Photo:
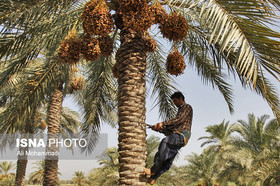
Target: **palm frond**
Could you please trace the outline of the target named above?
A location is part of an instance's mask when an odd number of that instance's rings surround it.
[[[148,168],[152,167],[154,161],[154,157],[160,143],[160,138],[155,136],[152,136],[148,138],[146,144],[147,144],[146,149],[147,147],[147,157],[146,164]]]
[[[178,4],[178,1],[174,1],[170,0],[169,3],[171,7],[180,12],[190,15],[191,20],[190,24],[193,26],[202,26],[201,32],[209,43],[215,46],[218,45],[220,53],[225,53],[226,61],[231,63],[230,65],[235,67],[238,71],[240,76],[255,87],[258,73],[261,72],[260,66],[264,66],[269,69],[269,74],[270,72],[275,78],[280,72],[277,59],[279,58],[280,53],[278,49],[279,42],[277,38],[279,38],[279,33],[269,28],[266,23],[273,21],[273,18],[277,17],[270,4],[266,1],[222,1],[206,0],[196,1],[195,8],[189,8],[194,5],[192,1],[184,1]]]
[[[33,68],[31,73],[30,71],[31,76],[24,81],[26,82],[21,82],[20,86],[17,87],[18,89],[12,101],[5,106],[5,110],[1,114],[1,119],[2,123],[1,128],[1,132],[8,132],[6,133],[14,132],[17,130],[22,130],[22,128],[27,126],[25,122],[30,121],[34,121],[29,117],[34,117],[38,109],[45,103],[47,95],[50,95],[51,91],[54,90],[55,86],[62,80],[64,75],[61,70],[62,66],[55,61],[47,62],[43,67]],[[55,60],[55,57],[50,59],[48,60]],[[67,72],[66,68],[63,69]]]
[[[82,123],[79,113],[70,109],[66,107],[63,107],[61,113],[60,133],[60,134],[63,139],[72,138],[76,138],[80,139],[79,131],[79,127],[83,124]],[[72,146],[67,149],[72,150],[72,153],[74,153],[73,148],[73,146]]]
[[[49,13],[46,9],[45,12],[35,12],[34,15],[32,11],[27,13],[31,15],[29,22],[25,24],[31,25],[29,26],[25,25],[24,27],[12,28],[6,25],[6,27],[4,26],[1,33],[0,46],[1,46],[0,59],[4,57],[6,58],[3,62],[8,64],[8,67],[4,71],[0,79],[1,85],[5,83],[15,74],[21,69],[27,66],[33,58],[34,59],[40,57],[39,54],[43,52],[45,49],[50,50],[55,47],[57,49],[59,45],[59,41],[63,40],[70,30],[75,26],[79,29],[79,25],[76,25],[76,21],[78,20],[82,10],[82,8],[78,8],[74,10],[71,9],[71,7],[65,5],[63,9],[54,8],[48,11],[54,11],[53,13]],[[68,3],[71,1],[63,1]],[[38,18],[40,20],[35,20]]]
[[[42,21],[43,18],[47,16],[51,17],[62,12],[66,9],[69,9],[69,7],[77,6],[76,3],[80,1],[76,0],[64,0],[42,1],[35,1],[15,0],[3,0],[0,4],[0,24],[2,24],[6,27],[12,29],[19,28],[23,28],[29,26],[31,23],[38,22]]]
[[[185,14],[190,23],[189,33],[186,39],[182,44],[183,48],[188,49],[187,46],[192,47],[189,51],[193,50],[195,46],[201,46],[200,50],[201,54],[201,59],[207,60],[207,55],[212,60],[215,67],[222,70],[223,64],[227,65],[228,69],[233,75],[237,74],[240,79],[243,86],[247,87],[248,85],[258,93],[264,97],[272,109],[276,117],[279,118],[279,99],[275,87],[262,75],[267,72],[279,81],[280,68],[279,67],[279,58],[280,54],[279,45],[279,33],[269,28],[269,24],[276,21],[276,15],[268,1],[249,1],[203,1],[196,1],[196,5],[191,1],[185,1],[181,3],[177,1],[169,1],[170,5],[177,11]]]
[[[276,118],[277,118],[278,124],[280,124],[280,106],[279,93],[274,85],[271,84],[270,81],[261,74],[260,73],[257,77],[256,91],[260,94],[262,95],[262,96],[268,103],[272,109],[273,112]]]
[[[20,138],[20,134],[18,133],[12,133],[14,134],[7,133],[9,134],[5,133],[1,133],[0,137],[0,141],[1,145],[0,152],[1,154],[6,152],[6,151],[8,148],[12,150],[12,148],[13,150],[16,146],[15,142],[17,141],[15,140]]]
[[[208,140],[204,142],[200,145],[202,147],[209,144],[217,143],[217,140]],[[199,138],[199,140],[202,139],[204,138]]]
[[[280,127],[277,123],[277,120],[275,119],[273,119],[269,121],[265,127],[265,131],[268,131],[271,132],[269,131],[274,132],[279,132],[278,129]]]
[[[276,10],[280,10],[280,2],[277,0],[268,0],[266,1],[270,3],[276,8],[278,9]]]
[[[232,90],[231,86],[224,80],[228,78],[227,77],[222,71],[221,67],[217,67],[214,60],[214,62],[212,62],[211,58],[207,57],[209,53],[209,49],[207,45],[203,39],[200,39],[195,35],[192,39],[190,36],[190,40],[186,40],[182,42],[181,47],[184,56],[189,56],[189,58],[188,62],[195,67],[198,74],[201,78],[203,82],[207,84],[211,84],[213,88],[217,87],[219,91],[220,91],[228,105],[230,112],[234,112],[233,105],[233,99]],[[214,59],[219,60],[218,56]],[[196,39],[194,37],[196,37],[197,37]]]
[[[64,107],[62,108],[61,117],[61,129],[72,133],[78,133],[78,130],[81,125],[81,119],[79,113],[70,109],[66,107]]]
[[[102,120],[107,122],[113,126],[116,124],[116,115],[113,113],[116,113],[116,105],[117,89],[116,82],[113,77],[113,74],[111,70],[114,63],[114,58],[111,56],[107,58],[102,57],[98,60],[90,63],[89,65],[87,77],[89,80],[86,85],[86,89],[83,95],[84,101],[84,105],[85,119],[88,124],[93,125],[97,124],[97,120],[93,118],[100,118],[99,124]],[[96,125],[96,129],[99,128],[99,125]]]
[[[82,109],[83,107],[84,117],[85,121],[83,122],[82,129],[83,136],[88,139],[91,143],[87,147],[87,149],[82,149],[82,151],[86,151],[87,153],[91,153],[97,141],[97,136],[99,132],[101,123],[104,122],[114,127],[117,123],[116,111],[117,91],[116,81],[114,79],[113,74],[111,70],[115,62],[113,56],[106,57],[106,58],[102,56],[99,60],[91,62],[88,66],[88,71],[86,75],[88,79],[86,83],[86,88],[83,92],[82,97],[83,102]]]
[[[176,90],[174,86],[174,80],[166,71],[165,66],[165,62],[164,53],[162,49],[163,47],[158,39],[157,44],[157,49],[155,52],[148,54],[147,63],[148,61],[147,74],[147,80],[151,85],[152,89],[153,88],[152,92],[152,96],[156,96],[155,103],[155,107],[159,105],[159,111],[160,117],[164,119],[169,119],[176,115],[175,110],[176,112],[176,110],[170,98],[171,94]]]

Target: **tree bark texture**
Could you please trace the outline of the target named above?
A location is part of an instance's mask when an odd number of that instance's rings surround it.
[[[48,118],[48,141],[47,139],[48,143],[50,139],[58,140],[58,137],[60,129],[61,114],[62,106],[63,99],[62,86],[61,86],[55,90],[51,96],[49,107]],[[58,174],[58,157],[56,156],[50,156],[46,155],[45,160],[45,165],[44,180],[43,185],[46,186],[55,186],[57,185],[58,177],[57,172]],[[52,144],[49,148],[49,144],[47,144],[46,152],[55,152],[59,150],[60,149],[54,145],[56,144]]]
[[[25,177],[27,164],[28,160],[28,156],[26,152],[27,152],[29,148],[27,147],[25,147],[19,146],[19,150],[20,154],[18,156],[16,172],[15,185],[16,186],[23,186],[25,181]]]
[[[146,179],[144,176],[143,171],[145,167],[146,155],[146,134],[145,115],[146,111],[145,104],[146,81],[145,77],[146,69],[146,54],[144,51],[144,44],[143,35],[130,30],[121,30],[121,45],[116,55],[116,71],[118,75],[118,103],[119,129],[119,143],[118,147],[120,168],[119,166],[119,177],[120,175],[119,184],[122,185],[146,185]]]

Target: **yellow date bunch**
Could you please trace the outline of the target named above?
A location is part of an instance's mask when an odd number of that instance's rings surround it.
[[[163,36],[171,41],[179,42],[185,39],[189,27],[185,17],[180,14],[174,13],[168,14],[165,9],[158,0],[154,0],[152,3],[145,0],[118,0],[114,15],[115,23],[105,0],[91,0],[86,3],[81,16],[82,26],[84,33],[79,40],[79,38],[74,27],[61,43],[58,52],[60,61],[69,64],[74,64],[78,62],[81,54],[86,61],[96,61],[101,55],[108,56],[113,53],[113,41],[109,35],[114,28],[114,24],[120,25],[116,27],[123,30],[127,29],[133,30],[137,32],[142,33],[148,30],[152,24],[159,24],[159,28]],[[177,75],[182,74],[186,66],[183,57],[175,47],[175,50],[168,55],[166,65],[167,72],[173,75]],[[150,37],[145,37],[144,41],[145,43],[145,52],[152,52],[156,50],[157,42]],[[118,76],[116,72],[114,76]]]
[[[140,32],[146,31],[147,29],[151,27],[152,23],[151,12],[149,11],[149,7],[146,0],[119,0],[120,6],[118,10],[118,14],[120,14],[122,18],[124,29],[131,29]]]
[[[80,53],[80,42],[75,29],[72,29],[65,39],[61,42],[59,47],[58,52],[59,60],[62,62],[70,64],[74,64],[78,62],[79,61]]]
[[[184,39],[186,37],[188,29],[188,24],[186,20],[182,15],[174,13],[170,14],[165,21],[161,23],[159,27],[163,37],[167,38],[172,41],[180,41]]]
[[[94,1],[90,1],[85,5],[82,16],[82,20],[84,32],[90,35],[105,35],[111,32],[114,25],[113,19],[111,13],[110,15],[109,9],[104,1],[92,0]]]
[[[183,73],[184,70],[186,66],[183,55],[176,49],[178,48],[174,48],[174,51],[169,53],[168,57],[167,55],[167,59],[166,66],[167,72],[173,75],[177,76]]]
[[[99,44],[102,55],[107,56],[109,56],[113,51],[113,41],[109,35],[104,35],[106,36],[102,36],[98,37]]]
[[[89,35],[87,34],[83,36],[81,42],[81,52],[86,60],[87,61],[94,61],[96,60],[100,57],[101,53],[101,49],[100,48],[98,39],[94,38],[93,38]]]

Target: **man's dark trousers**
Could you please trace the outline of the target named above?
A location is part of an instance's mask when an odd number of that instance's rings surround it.
[[[161,176],[160,175],[169,170],[178,152],[184,145],[184,138],[182,135],[175,133],[163,138],[163,139],[160,144],[157,152],[154,158],[154,164],[151,169],[151,172],[156,174],[151,176],[151,179],[156,179]]]

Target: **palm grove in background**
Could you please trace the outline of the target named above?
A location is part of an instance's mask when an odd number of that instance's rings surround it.
[[[222,123],[213,125],[206,127],[206,131],[210,135],[199,138],[204,140],[201,146],[208,144],[201,154],[194,153],[186,157],[186,165],[180,166],[174,166],[157,181],[156,185],[176,185],[180,186],[185,185],[241,185],[280,185],[280,163],[280,146],[279,142],[280,136],[280,128],[275,119],[270,120],[267,114],[257,118],[252,114],[248,114],[248,121],[240,120],[233,124],[223,121]],[[78,185],[117,185],[119,177],[118,171],[119,167],[118,154],[117,148],[111,147],[106,150],[98,159],[100,166],[99,168],[94,168],[87,176],[81,171],[76,171],[73,175],[73,179],[66,182]],[[159,137],[152,136],[147,139],[147,166],[151,167],[153,163],[153,157],[157,150],[160,141]],[[34,163],[36,170],[29,175],[29,183],[38,184],[43,184],[44,160]],[[14,165],[7,162],[0,163],[1,176],[1,180],[0,184],[9,183],[14,179],[14,174],[9,172],[13,171]]]
[[[0,162],[0,184],[1,186],[13,184],[14,183],[15,175],[15,174],[11,172],[15,170],[16,165],[11,162],[3,161],[5,162]]]
[[[166,69],[164,63],[166,56],[159,31],[171,41],[173,51],[167,58],[168,62],[176,61],[177,57],[182,63],[182,54],[186,61],[188,67],[193,67],[204,82],[217,88],[223,95],[231,112],[233,111],[232,92],[231,85],[225,81],[232,73],[239,78],[243,86],[248,86],[261,95],[267,101],[278,121],[280,118],[278,93],[267,77],[268,73],[277,79],[279,78],[279,33],[269,28],[278,18],[276,14],[280,7],[280,2],[275,0],[259,1],[188,0],[184,1],[171,0],[161,1],[124,0],[116,1],[92,1],[88,2],[76,0],[12,1],[5,0],[0,3],[1,43],[0,47],[1,69],[0,79],[1,107],[1,133],[12,133],[16,131],[27,131],[34,122],[35,113],[41,108],[44,103],[49,103],[48,116],[48,133],[59,133],[60,123],[60,112],[63,100],[66,94],[72,94],[81,106],[85,122],[81,128],[84,134],[91,142],[89,148],[84,151],[91,151],[94,147],[97,138],[90,138],[97,135],[88,135],[98,133],[102,122],[114,125],[118,113],[119,133],[119,184],[130,184],[145,185],[145,179],[141,179],[146,160],[146,149],[145,104],[146,80],[152,88],[152,92],[157,98],[156,103],[163,119],[169,118],[175,113],[168,96],[174,91],[174,80],[166,71],[177,75],[183,72],[175,73],[168,64]],[[44,180],[44,185],[56,185],[58,168],[57,161],[46,161]],[[43,63],[34,67],[30,64],[35,60],[41,59]],[[85,21],[89,21],[97,30],[92,31],[91,27],[87,27]],[[174,68],[184,69],[184,64],[174,64]],[[79,60],[79,52],[83,52],[83,59]],[[84,91],[72,91],[83,89],[84,80],[86,85]],[[82,47],[75,48],[82,39]],[[92,9],[87,9],[90,5],[94,5]],[[28,75],[20,75],[26,71]],[[113,44],[112,50],[108,44]],[[115,76],[117,80],[113,77],[112,68]],[[70,53],[66,52],[70,46]],[[79,64],[68,64],[79,62]]]
[[[186,157],[187,165],[181,166],[173,166],[170,171],[162,175],[159,179],[156,184],[161,185],[176,185],[180,186],[185,185],[227,185],[230,183],[233,185],[280,185],[280,178],[279,174],[280,170],[280,145],[279,141],[280,137],[280,128],[275,119],[268,121],[269,117],[267,114],[257,118],[252,114],[248,114],[248,121],[240,120],[233,124],[223,121],[222,123],[206,127],[206,131],[210,136],[201,137],[200,139],[207,140],[202,143],[202,146],[208,145],[201,154],[194,153]],[[118,154],[116,148],[110,148],[100,157],[99,162],[101,167],[92,170],[89,174],[87,180],[89,184],[98,185],[114,185],[118,183]],[[147,141],[147,166],[151,167],[153,163],[153,157],[159,144],[160,139],[152,135]]]

